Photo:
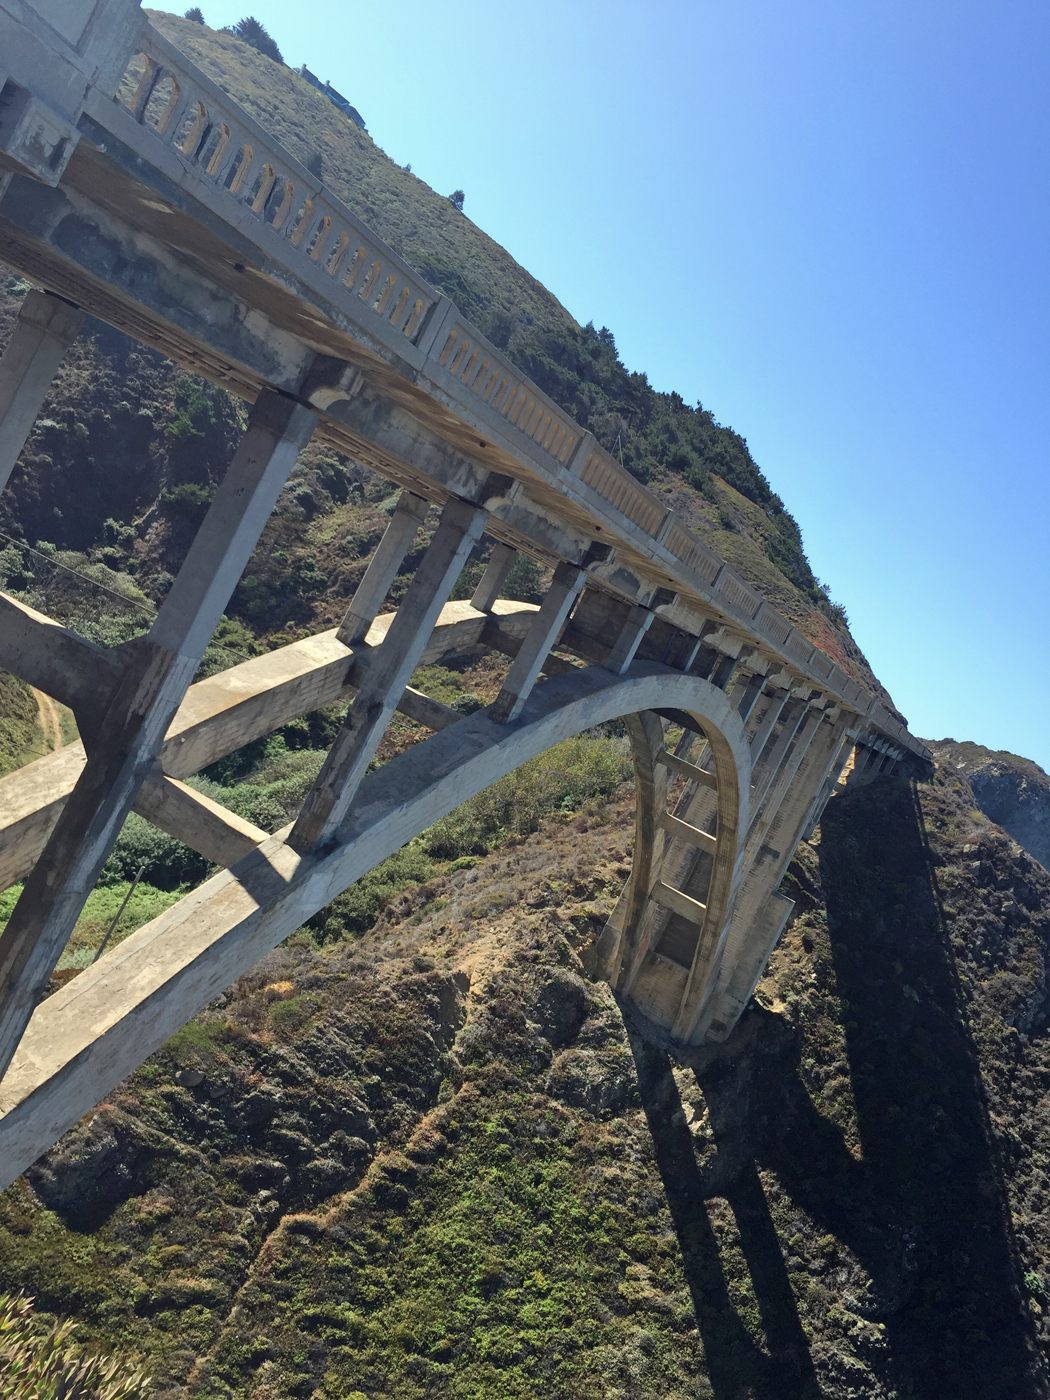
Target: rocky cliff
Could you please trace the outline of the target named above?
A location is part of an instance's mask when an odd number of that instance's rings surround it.
[[[951,739],[930,742],[930,746],[946,769],[965,776],[981,811],[1000,826],[1032,856],[1045,867],[1050,868],[1050,777],[1034,762],[1003,751],[993,751],[974,743],[959,743]]]

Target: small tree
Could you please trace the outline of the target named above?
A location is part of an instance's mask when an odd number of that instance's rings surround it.
[[[276,43],[262,24],[252,16],[241,19],[233,26],[230,32],[276,62],[282,64],[284,63],[283,57]]]
[[[23,1296],[0,1295],[0,1400],[86,1400],[148,1400],[154,1389],[149,1377],[141,1370],[118,1358],[105,1359],[85,1351],[70,1339],[74,1324],[67,1319],[44,1334],[33,1325],[32,1300]]]
[[[463,212],[465,196],[463,190],[456,190],[448,197],[450,202],[458,211]]]
[[[205,21],[202,11],[199,7],[194,6],[190,8],[185,12],[184,17],[188,20],[204,25]]]

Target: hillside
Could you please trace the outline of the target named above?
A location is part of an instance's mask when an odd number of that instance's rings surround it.
[[[318,949],[303,935],[268,957],[146,1064],[0,1200],[0,1287],[28,1289],[44,1311],[77,1318],[79,1335],[146,1359],[160,1400],[397,1397],[686,1397],[812,1400],[1019,1400],[1048,1394],[1050,1235],[1046,1221],[1050,1062],[1050,875],[977,811],[965,778],[943,767],[928,786],[887,779],[832,802],[819,842],[804,846],[789,875],[800,913],[730,1044],[677,1062],[633,1035],[606,989],[587,980],[588,951],[630,859],[631,795],[625,788],[504,844],[471,868],[453,868],[394,899],[371,934]]]
[[[830,603],[806,562],[798,526],[749,454],[746,442],[700,405],[692,409],[679,395],[655,393],[643,373],[630,373],[619,360],[611,331],[578,326],[559,302],[449,200],[386,156],[367,135],[301,77],[231,35],[161,12],[149,11],[152,22],[328,185],[330,189],[435,286],[454,299],[467,316],[608,449],[622,455],[630,470],[660,491],[741,574],[851,673],[872,679],[845,625],[845,613]]]

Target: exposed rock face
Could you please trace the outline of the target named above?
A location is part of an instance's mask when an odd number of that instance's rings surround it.
[[[946,739],[929,745],[946,768],[966,775],[981,812],[1003,829],[1036,860],[1050,870],[1050,778],[1043,769],[1033,762],[1002,751],[992,751],[975,744]]]

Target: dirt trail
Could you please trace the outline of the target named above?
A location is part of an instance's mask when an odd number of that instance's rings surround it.
[[[31,687],[38,709],[39,716],[46,743],[52,751],[61,750],[64,745],[59,707],[52,698],[35,688]]]

